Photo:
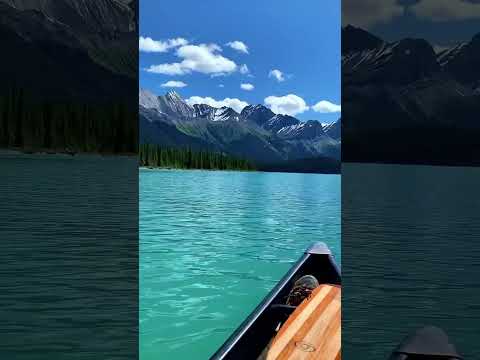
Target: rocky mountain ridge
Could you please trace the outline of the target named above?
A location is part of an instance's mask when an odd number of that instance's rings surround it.
[[[38,97],[55,98],[97,99],[114,97],[118,95],[126,97],[137,78],[138,61],[137,56],[138,47],[137,26],[136,2],[129,2],[117,0],[0,0],[0,33],[8,50],[2,57],[2,87],[8,89],[13,86],[24,88]]]
[[[303,122],[291,116],[278,114],[274,114],[271,110],[262,105],[248,105],[239,113],[228,107],[215,108],[205,104],[188,105],[177,92],[171,91],[163,96],[157,96],[142,88],[139,93],[140,131],[141,137],[139,141],[182,146],[189,146],[214,149],[262,163],[275,162],[324,156],[338,160],[340,156],[339,141],[330,137],[323,131],[323,127],[320,122],[314,120]],[[172,137],[178,140],[171,141]]]
[[[423,39],[404,39],[393,42],[387,42],[361,29],[350,26],[342,29],[342,114],[343,160],[348,161],[373,161],[447,164],[466,163],[480,159],[480,152],[474,138],[480,134],[480,123],[476,120],[480,107],[480,99],[478,91],[480,75],[477,64],[480,59],[480,38],[477,34],[470,41],[436,53],[430,43]]]

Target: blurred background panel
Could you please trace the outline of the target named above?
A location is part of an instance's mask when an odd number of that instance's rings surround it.
[[[478,358],[480,349],[475,337],[480,311],[475,282],[480,272],[478,237],[480,205],[477,185],[480,179],[478,138],[480,131],[478,120],[480,73],[477,66],[480,54],[480,3],[473,1],[396,1],[355,1],[343,0],[342,6],[342,255],[344,289],[343,296],[343,357],[348,358],[386,359],[403,338],[422,326],[431,325],[442,328],[456,346],[458,352],[468,358]]]
[[[136,1],[114,0],[87,0],[33,1],[0,0],[0,32],[4,49],[0,61],[0,226],[1,249],[0,254],[0,337],[0,357],[12,359],[66,358],[87,359],[134,359],[138,357],[138,172],[137,148],[138,128],[137,104],[138,94],[138,5]]]

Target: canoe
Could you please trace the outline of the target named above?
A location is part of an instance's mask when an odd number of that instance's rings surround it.
[[[337,360],[341,359],[341,287],[337,285],[324,284],[320,284],[305,298],[288,318],[286,322],[282,324],[274,338],[262,355],[259,359],[272,360],[297,360],[301,359],[320,360]]]
[[[236,360],[257,359],[267,347],[277,333],[279,324],[284,324],[297,307],[285,305],[286,299],[296,280],[305,275],[312,275],[316,277],[320,284],[341,285],[341,272],[334,260],[330,250],[324,243],[315,243],[307,249],[304,253],[271,291],[225,342],[213,355],[209,360]]]
[[[406,337],[403,341],[392,354],[389,360],[408,360],[412,359],[433,360],[459,360],[463,359],[458,353],[446,334],[442,329],[432,326],[427,326],[417,330],[412,334]]]

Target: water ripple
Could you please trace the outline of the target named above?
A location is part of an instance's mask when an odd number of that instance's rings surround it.
[[[315,241],[325,241],[340,259],[340,176],[331,175],[188,171],[140,171],[140,352],[142,360],[157,359],[207,359],[276,283],[309,244]]]
[[[343,277],[343,345],[342,354],[349,358],[361,353],[364,359],[385,359],[404,337],[418,327],[428,324],[443,327],[466,360],[480,358],[480,344],[477,339],[480,316],[478,285],[478,275],[480,271],[480,248],[477,243],[480,230],[480,199],[477,194],[480,181],[480,168],[466,168],[360,164],[343,164],[342,169],[342,239],[344,248],[342,273]]]
[[[131,359],[136,356],[136,350],[138,304],[136,300],[138,292],[137,251],[138,224],[137,219],[138,184],[136,159],[92,156],[67,156],[16,155],[0,157],[0,171],[2,178],[0,186],[0,237],[2,244],[0,255],[0,308],[2,348],[1,359],[90,359],[94,358]]]

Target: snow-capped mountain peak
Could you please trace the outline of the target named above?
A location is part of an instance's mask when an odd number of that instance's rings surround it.
[[[240,121],[240,115],[236,111],[229,107],[224,106],[219,108],[216,108],[206,104],[194,104],[193,107],[195,111],[194,117],[201,118],[205,118],[211,121],[225,121],[229,120]]]
[[[287,115],[280,114],[276,114],[271,118],[264,124],[264,128],[271,131],[277,132],[281,129],[287,126],[290,126],[299,124],[300,122],[299,120],[291,116]]]
[[[215,114],[213,121],[221,121],[232,120],[239,121],[240,119],[239,114],[234,110],[228,107],[225,107],[225,106],[218,109],[216,109]]]
[[[341,118],[336,121],[332,123],[326,124],[328,125],[323,126],[323,129],[324,133],[334,139],[339,140],[341,139]]]
[[[445,50],[437,54],[437,59],[443,70],[454,77],[458,81],[467,86],[473,90],[477,88],[480,83],[480,71],[478,66],[480,59],[480,34],[476,34],[469,42],[460,43],[453,47]]]
[[[262,126],[270,119],[275,115],[270,109],[262,105],[258,104],[259,105],[249,105],[244,108],[241,113],[241,116],[246,119],[254,122],[258,125]]]
[[[188,118],[195,117],[195,109],[184,101],[180,95],[175,91],[169,91],[163,96],[159,96],[159,111],[178,117],[184,117]]]
[[[467,44],[466,42],[463,42],[451,48],[446,49],[437,54],[437,59],[440,65],[443,66],[447,65],[450,60],[454,59]]]
[[[139,91],[139,105],[142,106],[147,109],[159,109],[159,101],[158,96],[147,90],[141,88]]]
[[[214,108],[212,106],[205,104],[194,104],[193,107],[195,111],[194,117],[208,117],[208,114],[210,114]]]
[[[172,90],[166,93],[165,97],[172,101],[182,101],[182,99],[181,97],[176,91]]]
[[[318,121],[314,120],[310,120],[305,122],[299,122],[295,124],[282,127],[277,133],[280,137],[285,138],[292,138],[306,140],[318,138],[325,135],[322,124]]]

